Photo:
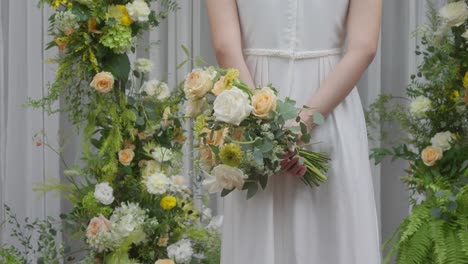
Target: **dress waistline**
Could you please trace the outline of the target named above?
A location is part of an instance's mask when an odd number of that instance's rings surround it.
[[[324,50],[310,51],[302,51],[286,50],[264,49],[260,49],[254,48],[252,49],[244,49],[243,52],[246,55],[269,56],[274,57],[278,57],[297,60],[306,59],[317,58],[336,55],[339,55],[343,53],[343,48],[337,48]]]

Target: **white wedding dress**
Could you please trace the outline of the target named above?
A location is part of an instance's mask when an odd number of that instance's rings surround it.
[[[323,125],[313,128],[313,142],[322,141],[313,149],[328,152],[332,158],[327,183],[313,189],[306,186],[297,178],[287,175],[276,175],[272,177],[266,190],[247,201],[245,192],[233,192],[224,199],[224,217],[221,264],[380,264],[379,233],[368,151],[368,144],[365,121],[358,90],[354,88],[347,98],[333,110]],[[245,58],[256,85],[272,84],[279,89],[280,97],[288,96],[296,100],[299,105],[305,104],[336,64],[340,61],[345,35],[345,26],[349,0],[237,0],[242,32]]]

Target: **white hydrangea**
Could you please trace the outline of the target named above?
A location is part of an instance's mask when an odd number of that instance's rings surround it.
[[[455,138],[453,134],[449,131],[444,131],[446,132],[440,132],[434,135],[432,139],[431,138],[431,143],[433,147],[438,147],[442,149],[444,151],[448,150],[451,148],[451,144]]]
[[[100,183],[95,186],[94,197],[100,202],[105,205],[109,205],[113,203],[114,199],[113,193],[113,189],[108,182],[102,182],[104,183]]]
[[[135,203],[127,202],[129,203],[122,203],[121,206],[115,209],[110,219],[112,223],[112,231],[116,237],[126,238],[133,233],[141,233],[141,236],[133,243],[138,243],[145,240],[143,230],[143,225],[147,219],[147,215],[145,210],[139,207],[139,205]]]
[[[143,0],[136,0],[132,3],[127,3],[126,8],[130,17],[135,21],[142,22],[146,22],[149,20],[149,16],[151,12],[151,11],[147,3]]]
[[[181,264],[189,264],[192,258],[193,252],[192,246],[190,240],[186,239],[182,239],[176,243],[171,245],[167,247],[168,257],[175,261],[176,263]]]
[[[170,160],[173,158],[173,154],[171,150],[163,147],[157,147],[159,148],[155,148],[151,153],[152,156],[154,160],[155,160],[162,163]]]
[[[78,24],[76,16],[70,11],[63,11],[61,12],[57,12],[55,18],[55,24],[58,30],[59,30],[67,35],[70,35],[75,30],[79,28],[79,24]]]
[[[159,80],[150,80],[143,85],[142,90],[149,96],[155,96],[159,100],[163,100],[169,97],[170,95],[170,91],[168,86],[166,83],[158,81]]]
[[[167,192],[169,187],[170,187],[171,183],[170,179],[165,175],[162,173],[155,173],[145,178],[145,183],[148,193],[153,194],[163,194]]]
[[[427,111],[429,111],[431,108],[431,101],[427,98],[423,96],[418,96],[410,105],[410,111],[413,116],[418,117],[424,117]]]
[[[144,73],[150,73],[152,70],[154,66],[153,62],[151,60],[144,58],[140,58],[135,61],[135,70]]]

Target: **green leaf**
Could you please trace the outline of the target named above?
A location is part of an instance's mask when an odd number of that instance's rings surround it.
[[[181,47],[186,55],[188,56],[186,57],[190,57],[190,53],[188,49],[185,45],[181,45]]]
[[[313,122],[318,125],[320,125],[324,123],[325,121],[324,117],[321,113],[315,112],[314,111],[313,118]]]
[[[182,68],[189,60],[190,59],[187,59],[185,60],[179,64],[177,65],[176,69],[178,70]]]
[[[209,146],[214,153],[215,155],[219,155],[220,150],[218,146],[214,145],[212,145],[210,144]]]
[[[231,193],[234,189],[229,190],[227,189],[223,189],[223,191],[221,193],[221,197],[224,197]]]
[[[265,190],[268,182],[268,177],[270,176],[266,175],[261,175],[259,176],[259,180],[260,186],[261,186],[263,190]]]
[[[293,119],[297,117],[299,111],[296,107],[294,103],[291,103],[295,101],[288,100],[284,101],[286,102],[278,101],[277,112],[281,115],[284,120],[288,120]]]
[[[260,150],[256,149],[255,148],[253,155],[255,160],[258,165],[263,166],[264,162],[263,159],[263,157],[264,159],[263,154]]]
[[[105,58],[104,58],[102,63],[103,65],[103,71],[107,71],[112,73],[115,79],[120,80],[127,81],[131,69],[130,64],[129,58],[128,58],[127,54],[112,54],[112,55]]]
[[[304,143],[309,143],[311,139],[311,135],[309,134],[303,134],[301,137],[301,141]]]
[[[256,183],[252,183],[248,185],[247,194],[247,200],[251,199],[257,192],[258,190],[258,184]]]
[[[262,153],[266,153],[272,150],[274,146],[273,145],[270,141],[263,139],[261,140],[259,140],[258,143],[255,144],[257,149],[261,151]]]
[[[305,135],[306,134],[308,133],[306,124],[302,122],[300,123],[301,133]]]

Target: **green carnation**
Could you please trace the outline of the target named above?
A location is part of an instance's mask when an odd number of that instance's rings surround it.
[[[233,143],[229,143],[224,146],[221,150],[219,155],[221,160],[223,163],[232,167],[238,167],[241,163],[243,159],[243,152],[239,144]]]
[[[99,202],[94,196],[94,192],[90,192],[84,196],[82,200],[82,204],[83,208],[87,213],[88,216],[91,217],[97,216],[101,214],[106,217],[109,217],[112,213],[112,208],[108,206],[102,206]]]
[[[131,28],[125,26],[119,25],[115,25],[104,30],[104,35],[100,38],[100,43],[107,47],[112,49],[116,53],[125,53],[131,46],[133,42],[132,39],[132,33]]]

